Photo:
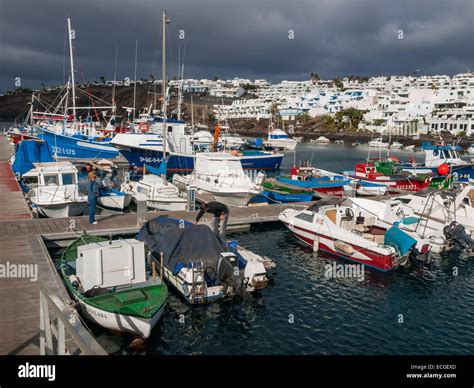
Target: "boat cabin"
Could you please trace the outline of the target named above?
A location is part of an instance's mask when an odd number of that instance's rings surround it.
[[[123,287],[146,282],[145,254],[144,243],[134,239],[124,239],[126,240],[105,241],[79,246],[77,258],[75,262],[76,270],[76,274],[82,288],[82,293],[95,288],[112,288]],[[74,263],[67,263],[73,266]]]
[[[375,164],[371,162],[366,162],[368,163],[360,163],[356,164],[355,169],[355,176],[360,178],[364,178],[372,180],[380,180],[389,179],[381,172],[377,171],[377,168]]]
[[[271,129],[268,134],[268,138],[269,140],[282,139],[289,139],[289,137],[286,132],[280,129]]]
[[[438,167],[442,164],[455,165],[455,166],[467,164],[461,158],[459,152],[458,147],[450,145],[425,145],[421,147],[425,153],[425,167]]]
[[[58,186],[77,185],[78,181],[78,176],[77,178],[78,170],[71,162],[48,162],[46,163],[33,163],[34,168],[22,175],[25,184],[35,186]]]

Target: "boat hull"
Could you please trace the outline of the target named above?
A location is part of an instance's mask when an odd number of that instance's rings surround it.
[[[163,267],[163,275],[166,282],[183,298],[190,304],[202,304],[211,303],[216,301],[225,297],[222,287],[217,286],[211,287],[208,286],[206,289],[206,293],[197,297],[192,298],[189,292],[189,288],[186,284],[181,277],[175,276],[169,268]],[[157,262],[158,266],[160,264]]]
[[[64,218],[78,216],[83,214],[87,206],[87,202],[73,202],[67,203],[42,205],[36,203],[34,204],[38,210],[39,213],[45,217],[52,218]]]
[[[263,142],[263,146],[278,149],[282,149],[288,151],[292,151],[296,148],[297,144],[297,140],[282,141],[268,140]]]
[[[398,193],[402,191],[416,192],[429,186],[431,179],[429,178],[423,180],[414,178],[406,178],[394,179],[390,177],[386,176],[382,177],[382,179],[373,179],[365,178],[358,176],[354,174],[349,174],[349,177],[356,180],[367,183],[368,185],[373,184],[386,185],[388,193]]]
[[[313,193],[307,194],[309,193],[291,193],[283,194],[272,191],[264,191],[263,194],[266,197],[272,202],[288,203],[295,202],[307,202],[311,201],[313,197]]]
[[[457,176],[457,181],[465,183],[469,183],[469,181],[474,179],[474,165],[468,164],[469,165],[450,166],[452,174]],[[425,170],[431,171],[435,176],[438,175],[438,167],[425,167],[421,166],[416,169],[408,165],[403,167],[403,171],[406,171],[414,174],[419,173],[421,168],[421,172]]]
[[[245,155],[241,157],[241,162],[243,169],[262,170],[276,170],[280,168],[283,158],[283,154],[266,154],[260,155],[253,154],[249,155]],[[132,166],[141,167],[145,164],[156,165],[160,163],[163,157],[163,152],[155,150],[145,150],[137,148],[125,148],[121,147],[120,152],[128,161]],[[194,169],[195,155],[171,153],[169,156],[167,163],[167,171],[170,173],[191,173]]]
[[[344,186],[350,184],[350,180],[344,179],[338,180],[324,179],[320,179],[309,181],[300,181],[285,177],[277,177],[277,180],[287,185],[298,187],[311,190],[327,196],[335,196],[342,197],[344,193]]]
[[[204,189],[200,189],[198,190],[209,194],[217,201],[225,204],[228,206],[245,206],[258,194],[251,194],[242,192],[238,193],[234,192],[222,193]]]
[[[130,316],[128,315],[117,314],[99,309],[86,303],[82,299],[78,299],[81,309],[81,310],[85,317],[96,324],[108,329],[122,332],[126,332],[145,338],[149,337],[153,328],[160,319],[164,311],[166,303],[162,305],[162,306],[153,317],[149,319]]]
[[[85,140],[59,134],[56,134],[45,129],[40,129],[39,138],[47,142],[53,154],[59,158],[68,158],[89,159],[100,158],[109,159],[118,157],[118,152],[114,147],[107,143],[96,142],[89,140]]]
[[[159,200],[147,200],[147,207],[153,209],[157,210],[176,211],[182,211],[186,210],[187,205],[187,201],[173,201],[161,200],[157,199]]]
[[[394,269],[394,259],[392,255],[388,254],[385,255],[375,251],[361,247],[345,242],[348,245],[353,246],[355,253],[350,255],[335,247],[336,240],[332,236],[321,233],[317,233],[293,224],[283,221],[286,227],[294,234],[296,238],[304,243],[313,247],[315,246],[315,239],[318,245],[318,250],[328,254],[378,270],[384,272],[388,272]]]
[[[122,195],[109,195],[101,196],[97,199],[98,205],[104,208],[111,210],[118,211],[122,211],[129,206],[132,198],[131,194],[126,194]]]

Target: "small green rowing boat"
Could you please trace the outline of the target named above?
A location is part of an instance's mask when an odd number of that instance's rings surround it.
[[[66,248],[62,254],[60,262],[60,273],[69,292],[78,303],[86,317],[99,325],[109,329],[132,333],[143,338],[149,337],[151,330],[161,317],[165,307],[168,293],[166,285],[160,282],[159,276],[152,276],[146,267],[144,246],[142,242],[134,239],[117,240],[109,241],[103,238],[85,234]]]

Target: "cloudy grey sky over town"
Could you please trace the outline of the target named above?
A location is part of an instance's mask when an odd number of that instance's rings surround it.
[[[146,78],[151,72],[160,78],[161,49],[159,43],[161,10],[166,9],[171,20],[169,28],[169,77],[178,75],[178,60],[184,57],[185,77],[192,78],[232,77],[265,78],[274,81],[285,79],[307,79],[312,71],[324,78],[352,75],[408,74],[419,70],[418,74],[451,74],[474,69],[474,0],[260,0],[63,0],[0,0],[0,91],[13,90],[15,77],[21,77],[23,87],[61,84],[64,79],[64,64],[67,59],[66,32],[66,18],[71,17],[76,36],[75,44],[79,82],[84,77],[90,81],[113,78],[115,49],[118,44],[118,79],[133,78],[135,43],[138,39],[138,78]],[[179,30],[185,30],[185,39],[179,39]]]

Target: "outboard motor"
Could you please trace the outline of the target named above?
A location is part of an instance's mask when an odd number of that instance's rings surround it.
[[[460,248],[465,250],[470,253],[474,252],[474,240],[467,234],[464,226],[454,221],[449,225],[444,227],[443,231],[446,238],[450,240]]]
[[[222,252],[218,262],[216,271],[218,279],[229,286],[233,287],[234,292],[238,292],[242,283],[242,277],[238,265],[238,258],[234,253],[230,252]]]

